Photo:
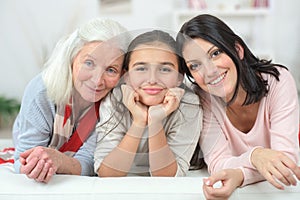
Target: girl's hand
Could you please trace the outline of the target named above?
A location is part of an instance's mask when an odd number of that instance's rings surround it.
[[[206,198],[207,199],[215,199],[213,200],[219,199],[221,200],[228,199],[237,187],[239,187],[242,183],[244,178],[241,169],[224,169],[203,180],[203,191]],[[215,184],[220,181],[222,186],[217,186],[213,184]]]
[[[265,177],[267,181],[271,183],[275,187],[282,190],[284,189],[284,186],[277,181],[279,181],[287,186],[294,185],[294,186],[298,183],[293,175],[295,175],[299,181],[300,179],[300,168],[287,156],[283,152],[270,149],[266,148],[256,148],[252,153],[251,157],[251,161],[254,167],[259,171],[261,175]]]
[[[147,124],[148,107],[147,107],[139,102],[139,95],[135,92],[131,86],[125,85],[121,85],[121,89],[123,94],[123,102],[124,104],[128,109],[132,115],[133,116],[133,120],[135,123],[136,124],[142,127],[146,126]]]
[[[184,89],[178,88],[170,88],[168,92],[166,94],[163,103],[156,106],[151,106],[149,109],[149,113],[148,120],[149,124],[154,124],[152,123],[160,122],[171,113],[177,109],[179,107],[180,101],[184,93]]]

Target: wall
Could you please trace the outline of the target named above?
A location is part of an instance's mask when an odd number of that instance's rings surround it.
[[[81,23],[93,17],[99,16],[112,18],[118,21],[130,30],[153,27],[168,29],[174,29],[172,15],[173,11],[181,5],[179,0],[132,0],[132,8],[130,13],[112,14],[114,15],[102,14],[97,0],[28,0],[24,1],[20,0],[0,0],[0,53],[1,57],[0,62],[0,95],[5,95],[11,97],[21,98],[23,94],[24,88],[30,79],[42,70],[42,64],[49,54],[60,37],[70,32]],[[290,68],[294,75],[300,89],[300,72],[299,68],[300,62],[298,58],[300,51],[300,40],[299,36],[300,26],[300,14],[297,9],[300,7],[300,1],[296,0],[272,0],[272,10],[267,20],[267,43],[273,50],[275,61],[286,65]],[[239,27],[234,27],[235,31]]]

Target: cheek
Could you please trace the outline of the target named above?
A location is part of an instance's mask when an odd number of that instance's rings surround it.
[[[205,85],[204,79],[202,75],[198,72],[199,73],[196,72],[194,73],[192,73],[192,75],[197,84],[201,87],[204,85]]]
[[[116,77],[106,77],[105,79],[106,87],[109,88],[114,88],[118,83],[120,79],[120,76]]]

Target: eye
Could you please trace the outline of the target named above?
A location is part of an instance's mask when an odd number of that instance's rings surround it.
[[[116,68],[112,67],[108,67],[106,70],[106,73],[110,76],[115,76],[119,74],[118,70]]]
[[[134,67],[134,71],[145,72],[149,69],[144,65],[139,65]]]
[[[96,66],[95,65],[95,64],[93,60],[85,60],[84,63],[85,66],[90,67]]]
[[[223,53],[223,51],[219,49],[217,49],[213,50],[210,54],[211,59],[212,58],[216,58],[217,57],[222,53]]]
[[[187,65],[190,71],[196,71],[200,70],[201,66],[201,63],[192,63]]]
[[[161,66],[159,69],[160,72],[165,73],[171,72],[173,70],[168,66]]]

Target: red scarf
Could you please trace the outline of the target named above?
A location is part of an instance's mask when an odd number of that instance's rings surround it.
[[[90,107],[80,119],[78,123],[76,124],[73,130],[74,125],[72,119],[72,105],[66,105],[63,107],[57,107],[57,111],[54,122],[54,128],[53,135],[49,147],[57,149],[62,152],[72,157],[79,149],[89,136],[94,129],[96,124],[99,119],[99,110],[100,102],[96,102],[95,104]]]

